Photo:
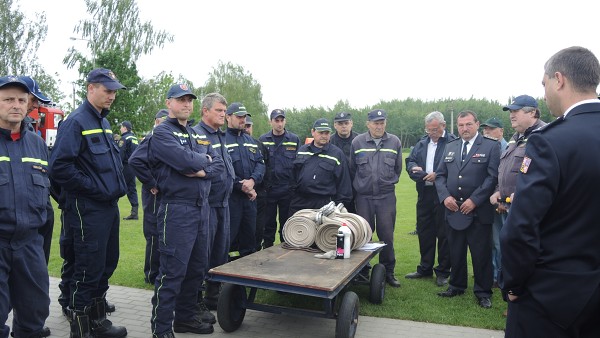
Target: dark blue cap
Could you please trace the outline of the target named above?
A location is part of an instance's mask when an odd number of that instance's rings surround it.
[[[368,121],[371,121],[384,120],[387,118],[387,114],[385,110],[380,109],[376,109],[371,111],[368,113]]]
[[[130,121],[123,121],[121,124],[121,126],[125,127],[128,131],[131,131],[132,129],[132,125]]]
[[[536,100],[532,97],[527,95],[522,95],[517,97],[516,97],[511,104],[503,107],[503,111],[514,110],[518,110],[523,108],[524,107],[531,107],[538,108],[538,104]]]
[[[253,125],[253,122],[251,117],[249,116],[251,115],[246,115],[246,117],[245,124],[248,125]]]
[[[331,132],[332,130],[330,124],[328,120],[324,118],[321,118],[316,120],[313,126],[313,129],[317,131],[327,131]]]
[[[252,116],[246,110],[245,106],[242,103],[238,102],[233,102],[235,103],[231,103],[227,109],[226,113],[227,115],[246,116]]]
[[[167,94],[167,99],[174,98],[178,98],[187,95],[189,95],[193,97],[193,99],[197,99],[197,97],[190,89],[187,84],[175,84],[170,87],[170,88]]]
[[[49,103],[52,101],[46,95],[42,93],[37,82],[32,78],[28,76],[19,76],[19,79],[25,83],[28,87],[29,90],[31,94],[35,96],[40,102],[45,103]]]
[[[270,119],[272,120],[280,116],[284,117],[285,119],[285,111],[281,109],[274,109],[270,114]]]
[[[334,122],[348,121],[352,120],[352,118],[351,113],[345,112],[340,112],[336,114],[334,118]]]
[[[164,109],[162,109],[158,111],[155,116],[155,119],[163,119],[167,117],[168,115],[168,110]]]
[[[480,125],[483,127],[499,128],[503,128],[503,124],[497,117],[493,117],[487,120],[483,123]]]
[[[6,76],[0,77],[0,88],[1,88],[8,85],[16,85],[21,87],[27,91],[28,93],[30,92],[29,88],[26,83],[25,83],[19,78],[17,76],[9,75],[10,76]]]
[[[103,68],[98,68],[93,70],[88,74],[87,79],[87,83],[99,83],[103,85],[109,90],[128,89],[120,83],[115,75],[111,70]]]

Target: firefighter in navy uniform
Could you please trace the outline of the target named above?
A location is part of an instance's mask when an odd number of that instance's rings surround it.
[[[157,217],[157,212],[160,205],[161,195],[155,179],[152,175],[151,169],[148,160],[148,143],[153,133],[149,133],[129,157],[128,164],[142,184],[143,227],[143,233],[146,240],[144,271],[144,279],[145,283],[154,285],[155,279],[158,274],[159,264]],[[164,121],[168,115],[167,109],[161,109],[156,113],[154,128]]]
[[[197,303],[198,291],[202,283],[209,264],[209,193],[212,179],[225,170],[223,161],[207,140],[202,138],[193,130],[188,121],[189,117],[193,111],[193,101],[197,98],[185,84],[174,84],[167,93],[166,104],[169,114],[165,122],[156,127],[149,142],[149,163],[162,196],[161,203],[158,211],[160,263],[159,273],[155,281],[155,291],[152,300],[151,328],[153,337],[164,338],[173,337],[173,332],[184,333],[208,334],[214,331],[212,324],[203,322],[197,317]]]
[[[110,107],[115,98],[117,90],[125,88],[117,79],[113,72],[107,69],[99,68],[91,71],[87,78],[87,99],[62,122],[50,158],[50,176],[54,183],[61,187],[61,198],[65,201],[63,214],[66,225],[70,227],[73,256],[73,274],[70,280],[70,295],[69,304],[73,317],[71,323],[71,337],[86,337],[90,335],[98,337],[125,337],[128,331],[123,327],[115,327],[106,317],[106,303],[105,296],[108,289],[108,280],[112,275],[117,266],[119,258],[119,230],[120,216],[117,202],[126,192],[126,186],[122,171],[122,164],[118,147],[113,141],[111,128],[107,118]]]
[[[52,101],[46,95],[42,93],[37,82],[32,78],[28,76],[19,76],[19,79],[25,83],[28,87],[30,92],[27,110],[27,114],[31,113],[35,109],[39,109],[39,102],[47,104]],[[54,211],[50,199],[48,199],[47,212],[47,220],[45,225],[39,229],[40,234],[44,237],[44,253],[47,264],[49,260],[54,224]]]
[[[314,139],[310,144],[301,145],[294,163],[294,180],[291,188],[293,192],[290,207],[290,217],[300,209],[318,209],[331,202],[347,204],[352,198],[352,192],[350,176],[346,158],[341,149],[329,143],[331,130],[330,123],[326,119],[322,118],[315,121],[311,132]]]
[[[48,158],[46,145],[35,133],[28,131],[23,121],[26,115],[29,89],[25,83],[14,76],[0,77],[0,202],[0,269],[0,337],[5,338],[9,335],[9,327],[5,325],[11,305],[13,309],[13,332],[16,337],[44,337],[44,323],[49,314],[49,279],[43,249],[43,240],[38,231],[46,222],[49,193],[49,183],[47,174]]]
[[[233,190],[229,200],[230,220],[230,244],[236,243],[237,247],[230,246],[231,255],[235,256],[236,250],[242,257],[255,252],[255,241],[256,219],[257,212],[256,201],[257,194],[254,187],[262,181],[265,171],[265,166],[262,154],[253,138],[244,132],[246,116],[250,116],[243,104],[235,102],[228,107],[226,112],[227,124],[226,141],[228,153],[231,157],[235,175]]]
[[[123,165],[123,173],[127,186],[127,197],[131,206],[131,212],[129,216],[122,218],[125,220],[138,220],[138,211],[139,205],[136,184],[136,178],[133,170],[129,167],[128,162],[129,159],[139,144],[137,137],[133,134],[131,121],[123,121],[120,126],[121,138],[118,143],[121,150],[121,157]]]
[[[235,175],[231,159],[227,151],[225,140],[225,135],[220,129],[225,123],[225,114],[227,107],[226,99],[220,93],[209,93],[202,99],[202,114],[201,121],[193,128],[203,140],[208,141],[214,149],[224,161],[225,169],[211,180],[211,188],[208,199],[210,208],[209,233],[209,269],[224,264],[228,262],[230,242],[230,223],[229,200]],[[204,295],[199,292],[198,303],[199,314],[203,322],[215,323],[216,319],[209,309],[216,310],[220,288],[220,283],[207,280]]]
[[[299,137],[285,128],[286,122],[285,111],[281,109],[274,109],[270,114],[270,122],[272,130],[260,136],[259,139],[267,150],[263,155],[267,154],[269,158],[267,165],[269,169],[269,175],[266,198],[258,197],[266,201],[264,225],[264,232],[261,239],[262,245],[265,248],[272,246],[275,240],[275,236],[277,232],[277,222],[279,219],[279,236],[282,241],[281,231],[288,218],[290,202],[289,188],[293,181],[293,162],[296,157],[296,153],[300,145]],[[261,245],[260,241],[256,247]]]

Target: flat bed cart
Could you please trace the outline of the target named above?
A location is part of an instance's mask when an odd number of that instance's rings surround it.
[[[227,332],[232,332],[239,328],[244,318],[246,309],[250,309],[274,313],[287,313],[336,319],[336,338],[354,337],[358,325],[359,305],[358,295],[351,291],[345,293],[336,314],[336,300],[338,295],[349,283],[357,280],[370,286],[369,300],[373,303],[380,304],[383,300],[385,289],[385,267],[377,263],[372,270],[370,280],[358,274],[382,248],[372,251],[353,251],[349,259],[319,259],[314,257],[315,253],[299,250],[287,250],[277,245],[209,270],[213,282],[224,282],[219,299],[217,314],[220,327]],[[255,303],[257,288],[323,298],[324,312]],[[247,287],[251,288],[249,294],[245,291]]]

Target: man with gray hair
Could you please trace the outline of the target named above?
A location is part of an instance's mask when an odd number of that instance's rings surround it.
[[[435,170],[440,162],[445,145],[457,137],[446,130],[446,123],[442,113],[435,111],[425,115],[425,129],[426,135],[419,140],[406,159],[406,169],[411,179],[415,181],[418,198],[416,207],[417,211],[417,232],[419,240],[421,259],[416,271],[408,274],[404,277],[410,279],[430,278],[435,270],[436,277],[436,285],[441,286],[447,284],[450,271],[450,259],[444,221],[444,210],[438,198],[435,183]],[[436,241],[438,254],[438,266],[434,268],[436,248]]]

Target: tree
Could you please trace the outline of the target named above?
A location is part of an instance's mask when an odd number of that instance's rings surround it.
[[[57,75],[53,78],[42,69],[38,61],[38,51],[41,41],[45,40],[47,33],[46,17],[45,13],[37,14],[35,20],[30,20],[25,17],[18,6],[13,10],[13,0],[5,0],[0,3],[0,46],[2,46],[0,53],[0,74],[5,75],[28,75],[34,78],[40,85],[44,92],[50,96],[55,102],[61,100],[63,96],[58,89]]]
[[[165,31],[155,32],[151,22],[141,22],[136,0],[85,0],[88,12],[92,19],[80,20],[73,31],[88,42],[88,47],[92,51],[92,55],[98,55],[101,51],[113,49],[119,47],[129,55],[132,62],[136,62],[141,55],[148,54],[158,47],[162,48],[166,42],[173,42],[173,36]],[[86,59],[73,46],[63,61],[71,69],[76,63]]]
[[[255,135],[261,135],[269,130],[267,111],[267,106],[262,99],[261,85],[255,80],[250,72],[246,72],[242,66],[232,64],[231,62],[225,63],[219,61],[218,65],[214,68],[205,84],[201,89],[202,96],[212,92],[218,92],[226,98],[228,103],[237,102],[243,103],[247,110],[252,115],[253,123],[253,127]]]

